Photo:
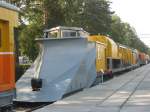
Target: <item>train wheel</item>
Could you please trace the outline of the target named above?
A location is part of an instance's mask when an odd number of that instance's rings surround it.
[[[0,112],[13,112],[13,106],[11,105],[8,106],[0,108]]]

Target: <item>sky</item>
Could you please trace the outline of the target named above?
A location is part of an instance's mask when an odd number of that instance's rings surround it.
[[[150,0],[110,0],[112,3],[111,7],[114,12],[115,10],[115,13],[123,20],[121,21],[127,22],[133,27],[135,28],[137,33],[139,37],[144,43],[150,47]]]

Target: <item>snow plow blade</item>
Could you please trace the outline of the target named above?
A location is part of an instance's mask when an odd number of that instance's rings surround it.
[[[96,78],[96,69],[95,64],[96,52],[95,43],[88,42],[86,38],[73,38],[53,39],[43,39],[45,38],[36,40],[39,44],[40,47],[40,51],[38,56],[34,63],[17,82],[16,84],[17,96],[15,100],[14,98],[14,101],[25,102],[51,102],[59,100],[63,98],[63,96],[67,94],[81,89],[90,87],[92,85]]]

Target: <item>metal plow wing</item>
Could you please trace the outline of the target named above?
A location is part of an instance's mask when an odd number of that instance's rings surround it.
[[[14,101],[33,102],[51,102],[56,101],[60,99],[66,94],[80,89],[89,87],[92,85],[96,78],[96,72],[95,63],[96,53],[95,44],[93,43],[88,42],[86,38],[69,38],[65,39],[41,39],[37,41],[40,45],[40,51],[39,55],[32,66],[26,71],[24,75],[20,78],[16,84],[17,92],[17,97]],[[42,79],[42,87],[37,91],[33,91],[31,85],[31,78]]]

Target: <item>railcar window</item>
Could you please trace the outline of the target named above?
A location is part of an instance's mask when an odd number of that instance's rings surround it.
[[[72,37],[77,37],[77,32],[76,31],[68,30],[63,30],[62,33],[62,37],[67,37],[65,38]]]
[[[76,36],[76,32],[70,32],[70,36]]]
[[[49,38],[57,38],[58,36],[58,31],[51,31],[53,32],[49,32],[48,35]]]
[[[90,35],[86,32],[82,31],[78,31],[78,36],[83,37],[88,37]]]
[[[97,54],[98,52],[97,56],[100,61],[102,59],[101,54],[102,56],[102,50],[100,45],[98,45],[97,50],[98,51]]]

